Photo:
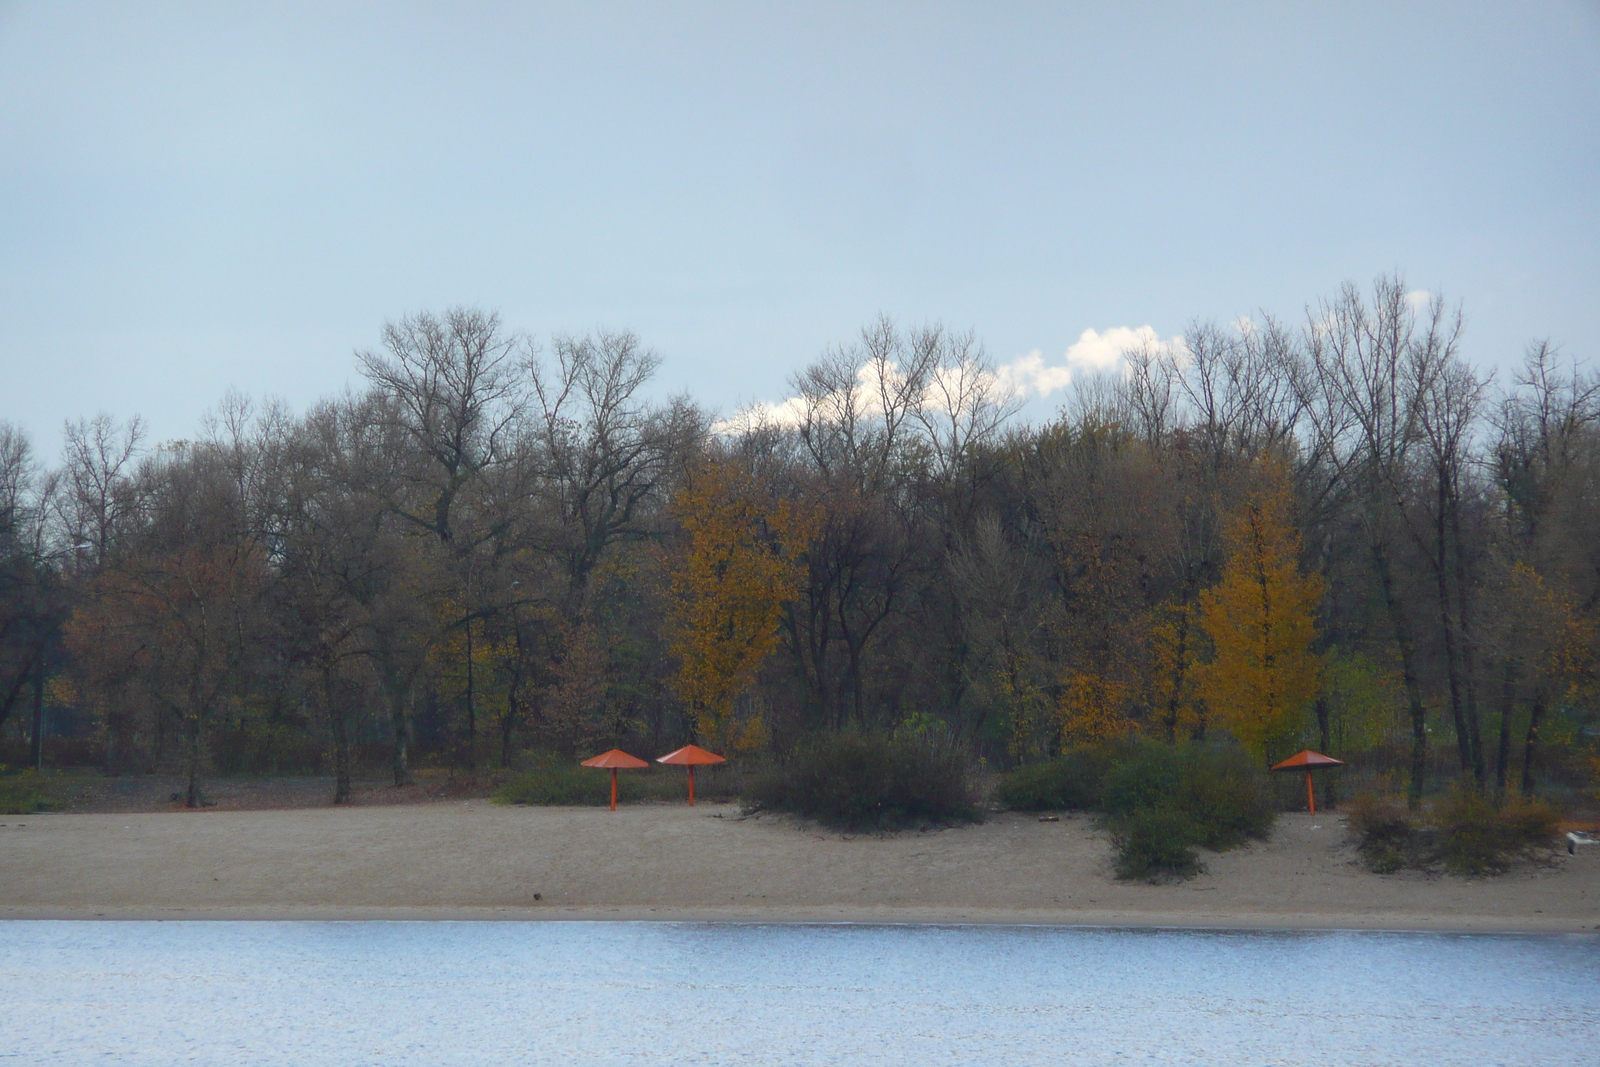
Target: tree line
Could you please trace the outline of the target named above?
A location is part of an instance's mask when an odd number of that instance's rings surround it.
[[[20,430],[0,422],[0,732],[12,749],[124,771],[182,771],[193,804],[205,773],[332,773],[341,802],[356,771],[382,766],[402,785],[420,763],[471,771],[514,766],[529,752],[580,755],[619,743],[655,750],[692,739],[755,758],[783,757],[819,733],[853,730],[937,731],[998,768],[1136,735],[1174,742],[1231,736],[1264,761],[1308,745],[1358,762],[1412,802],[1449,781],[1498,792],[1581,787],[1595,777],[1600,548],[1600,380],[1544,342],[1530,346],[1519,370],[1496,381],[1462,358],[1460,309],[1410,293],[1396,275],[1313,304],[1300,325],[1270,317],[1190,327],[1181,343],[1128,350],[1118,374],[1080,380],[1054,419],[1021,423],[1018,399],[971,334],[877,321],[794,376],[793,400],[719,421],[689,398],[650,399],[658,359],[629,332],[557,337],[541,345],[471,307],[400,318],[358,360],[366,385],[300,413],[229,395],[191,440],[148,445],[142,422],[101,416],[67,425],[60,464],[43,465]]]

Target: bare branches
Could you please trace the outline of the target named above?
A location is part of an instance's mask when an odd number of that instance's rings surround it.
[[[137,503],[129,477],[145,436],[144,425],[137,415],[121,426],[103,412],[92,420],[66,424],[62,495],[58,503],[59,515],[73,544],[90,543],[96,565],[102,567],[120,529],[130,519]]]
[[[616,540],[643,536],[639,515],[672,470],[675,451],[683,446],[698,447],[705,420],[687,404],[674,403],[663,409],[650,405],[640,393],[661,362],[633,333],[600,332],[591,337],[558,337],[554,343],[554,365],[547,365],[530,356],[528,364],[539,419],[532,430],[540,491],[551,506],[552,521],[538,538],[546,549],[562,554],[572,590],[580,591],[604,550]]]

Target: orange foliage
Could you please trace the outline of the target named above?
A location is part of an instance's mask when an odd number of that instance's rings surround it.
[[[1222,533],[1229,555],[1219,583],[1201,595],[1201,623],[1214,648],[1215,658],[1200,671],[1199,690],[1210,708],[1242,744],[1260,758],[1293,741],[1301,726],[1303,713],[1319,689],[1322,664],[1312,647],[1316,635],[1313,614],[1322,592],[1322,579],[1299,573],[1300,540],[1292,521],[1289,485],[1281,470],[1268,467],[1263,483],[1226,522]]]
[[[765,737],[759,714],[736,715],[737,700],[750,688],[761,664],[776,646],[783,605],[795,596],[806,573],[801,557],[821,524],[815,510],[789,500],[774,500],[768,488],[740,463],[712,459],[702,464],[675,498],[672,510],[684,533],[682,552],[671,563],[670,650],[680,663],[671,684],[690,709],[699,734],[714,744],[737,750],[758,747]]]

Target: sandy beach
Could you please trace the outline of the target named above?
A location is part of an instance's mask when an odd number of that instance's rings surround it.
[[[838,835],[779,817],[742,818],[732,805],[641,805],[619,809],[511,807],[469,800],[376,807],[0,816],[0,918],[289,919],[602,919],[1073,924],[1077,925],[1571,932],[1600,930],[1600,848],[1494,878],[1376,876],[1360,867],[1338,816],[1286,814],[1270,841],[1220,855],[1205,854],[1206,873],[1170,887],[1118,883],[1111,877],[1109,844],[1084,816],[1063,815],[1057,823],[1020,813],[998,814],[982,825],[885,836]]]

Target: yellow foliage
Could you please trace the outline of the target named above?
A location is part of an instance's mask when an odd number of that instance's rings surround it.
[[[742,721],[736,714],[737,699],[750,687],[762,662],[776,646],[783,607],[798,591],[806,571],[801,556],[821,524],[815,510],[789,500],[774,500],[768,489],[749,470],[734,461],[709,459],[695,472],[673,501],[673,513],[685,533],[681,550],[670,565],[669,648],[680,664],[671,684],[693,713],[699,734],[716,744],[748,748],[762,744],[766,735],[757,710],[748,707]]]
[[[1136,727],[1126,713],[1129,693],[1126,685],[1115,681],[1105,675],[1068,669],[1064,674],[1058,704],[1061,741],[1066,745],[1111,741],[1128,736]]]
[[[1291,518],[1288,483],[1281,471],[1269,468],[1263,483],[1226,522],[1222,536],[1229,555],[1219,583],[1201,595],[1201,623],[1215,650],[1214,659],[1200,671],[1200,691],[1210,708],[1242,744],[1260,758],[1293,741],[1303,722],[1302,716],[1319,689],[1322,665],[1312,648],[1316,636],[1313,614],[1322,592],[1321,576],[1299,574],[1300,540]]]
[[[1002,653],[1002,668],[994,672],[995,686],[1005,706],[1010,710],[1011,726],[1008,748],[1012,758],[1018,762],[1025,762],[1042,753],[1048,738],[1039,737],[1041,730],[1055,727],[1049,694],[1023,669],[1022,656],[1011,648]]]

